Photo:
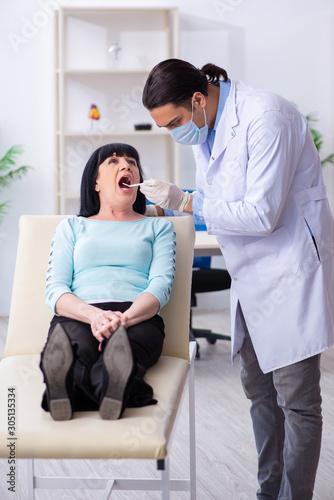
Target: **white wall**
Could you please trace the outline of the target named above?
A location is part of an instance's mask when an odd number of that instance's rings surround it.
[[[158,0],[130,2],[126,1],[60,0],[0,0],[0,34],[1,100],[0,131],[0,156],[13,144],[23,144],[26,148],[21,162],[35,167],[24,180],[15,183],[12,188],[0,193],[0,202],[9,199],[11,204],[8,214],[0,227],[0,315],[8,315],[17,241],[19,216],[24,213],[35,214],[51,214],[54,209],[54,142],[53,11],[59,4],[70,6],[179,6],[181,18],[181,39],[180,57],[200,66],[207,62],[213,62],[224,67],[232,78],[245,80],[278,93],[295,102],[303,113],[317,111],[319,118],[318,128],[324,135],[323,155],[334,151],[333,93],[334,83],[333,47],[334,5],[332,0],[282,0],[278,2],[269,2],[262,0]],[[184,168],[181,178],[182,186],[192,187],[194,183],[193,162],[189,151],[183,154]],[[334,200],[334,167],[328,167],[324,174]]]

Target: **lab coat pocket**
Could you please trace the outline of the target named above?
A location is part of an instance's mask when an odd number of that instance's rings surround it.
[[[287,229],[283,226],[262,239],[247,245],[244,248],[253,265],[255,265],[260,281],[272,285],[284,279],[288,279],[297,274],[299,265],[292,247],[292,241]]]
[[[297,205],[300,209],[305,223],[304,228],[306,231],[308,247],[316,262],[322,261],[331,251],[333,244],[333,240],[331,218],[325,186],[321,185],[298,192],[294,194],[294,198]]]

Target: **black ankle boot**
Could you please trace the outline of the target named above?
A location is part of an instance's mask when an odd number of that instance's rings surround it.
[[[121,325],[112,335],[108,341],[102,353],[103,365],[103,383],[102,396],[99,411],[102,418],[108,420],[116,420],[120,417],[126,406],[127,397],[132,375],[134,370],[134,362],[131,348],[125,328]]]
[[[52,332],[42,353],[41,358],[40,367],[43,373],[46,386],[45,396],[43,398],[42,407],[49,410],[54,420],[62,421],[71,419],[73,411],[73,370],[74,356],[72,346],[66,333],[61,325],[57,324]]]

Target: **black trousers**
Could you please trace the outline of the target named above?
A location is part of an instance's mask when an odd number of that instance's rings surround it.
[[[79,321],[60,316],[54,316],[50,324],[48,339],[57,324],[61,324],[72,344],[75,358],[73,375],[75,388],[74,411],[81,411],[97,410],[102,399],[101,395],[103,383],[103,369],[102,354],[104,348],[109,340],[105,339],[102,344],[102,353],[98,351],[99,342],[93,335],[89,324]],[[157,403],[153,398],[153,390],[143,379],[146,369],[156,363],[161,354],[165,335],[163,319],[158,315],[150,319],[128,328],[127,333],[131,347],[135,366],[127,405],[129,407],[137,407]],[[110,302],[93,305],[101,309],[125,312],[131,306],[131,302]],[[48,410],[45,396],[41,407]]]

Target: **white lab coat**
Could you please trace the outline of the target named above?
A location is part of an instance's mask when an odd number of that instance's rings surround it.
[[[244,335],[237,306],[239,300],[261,369],[266,373],[322,352],[333,344],[333,316],[334,272],[333,259],[334,225],[323,183],[320,161],[305,119],[288,101],[267,91],[255,88],[240,82],[232,81],[230,93],[217,129],[211,157],[207,142],[193,147],[197,167],[196,178],[198,194],[204,197],[203,213],[209,233],[216,235],[232,280],[231,295],[232,360],[241,347]]]

